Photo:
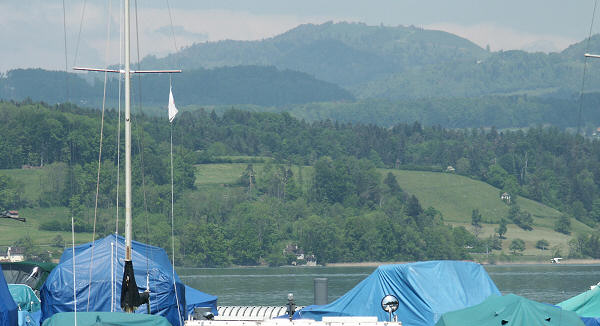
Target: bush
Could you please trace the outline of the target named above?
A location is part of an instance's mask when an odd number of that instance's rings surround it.
[[[542,250],[547,250],[549,246],[549,242],[547,240],[543,239],[536,241],[536,248]]]
[[[571,233],[571,224],[570,219],[567,215],[562,215],[556,223],[555,222],[554,229],[557,233],[558,232],[568,235]]]

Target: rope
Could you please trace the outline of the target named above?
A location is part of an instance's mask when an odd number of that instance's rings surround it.
[[[78,35],[76,45],[75,53],[73,62],[74,64],[74,66],[77,62],[78,55],[80,42],[82,31],[83,24],[85,13],[86,5],[87,1],[85,0],[84,0],[82,9],[80,23]]]
[[[180,326],[182,325],[181,314],[181,308],[179,304],[179,300],[178,295],[175,278],[175,251],[174,228],[174,177],[173,154],[173,121],[170,124],[170,153],[171,175],[171,231],[172,253],[172,274],[173,282],[176,298],[178,310],[178,314]],[[176,53],[178,50],[175,35],[173,23],[173,19],[171,10],[169,0],[166,0],[169,15],[171,32],[175,51]],[[172,88],[172,77],[169,73],[169,81],[170,91]]]
[[[73,274],[73,286],[74,308],[74,321],[75,319],[74,325],[77,326],[77,306],[76,285],[76,277],[75,268],[76,264],[75,259],[75,247],[74,226],[74,218],[72,215],[71,219],[72,229],[72,252],[73,256],[72,260]]]
[[[169,15],[170,21],[170,27],[173,40],[174,48],[175,52],[179,51],[178,50],[178,49],[175,36],[173,21],[171,9],[169,2],[169,0],[166,0],[167,7]]]
[[[97,214],[98,206],[99,188],[102,156],[103,134],[105,110],[106,96],[108,74],[105,70],[104,79],[102,107],[101,122],[99,146],[98,162],[97,177],[95,199],[94,215],[92,239],[91,256],[91,265],[93,265],[94,261],[95,236],[96,232]],[[108,1],[108,11],[107,15],[108,19],[107,28],[107,38],[105,54],[106,58],[106,68],[108,69],[108,65],[109,58],[108,58],[110,43],[110,37],[111,17],[110,13],[112,8],[112,1]],[[92,269],[90,265],[89,272],[89,280],[87,304],[86,311],[89,311],[89,307],[92,283]]]
[[[581,134],[580,133],[583,102],[584,91],[586,74],[587,70],[588,57],[584,57],[584,64],[582,80],[580,94],[579,103],[579,107],[577,125],[577,135]],[[597,6],[598,0],[595,0],[593,9],[592,18],[586,43],[585,53],[587,53],[589,49],[592,33],[595,18],[595,14]]]
[[[143,167],[143,146],[140,146],[141,150],[142,177],[143,197],[145,213],[145,223],[146,243],[149,244],[149,233],[148,214],[146,194],[145,187],[145,175]],[[134,1],[134,6],[136,29],[136,39],[137,65],[137,69],[141,70],[140,66],[141,56],[140,57],[139,26],[137,0]],[[142,94],[141,77],[138,73],[138,88],[139,100],[140,112],[142,112]],[[146,261],[147,283],[147,288],[149,291],[149,248],[150,247],[146,246]],[[143,128],[138,141],[143,143]]]
[[[68,71],[68,54],[67,47],[66,18],[66,9],[65,0],[62,1],[63,13],[63,23],[64,45],[65,67],[65,101],[69,102]]]
[[[173,155],[173,124],[171,121],[170,126],[170,154],[171,176],[171,231],[172,253],[172,276],[175,293],[177,304],[178,310],[178,314],[180,326],[182,325],[181,314],[181,308],[180,308],[178,295],[175,276],[175,252],[174,229],[174,178]],[[171,86],[171,77],[170,79],[170,88]]]

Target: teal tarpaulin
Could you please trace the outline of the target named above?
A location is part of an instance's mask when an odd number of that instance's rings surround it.
[[[75,313],[71,312],[56,313],[50,318],[43,322],[43,326],[66,326],[75,325],[75,315],[77,319],[77,326],[113,326],[117,325],[124,326],[172,326],[164,317],[156,315],[133,314],[116,312],[79,312]]]
[[[576,296],[557,304],[557,305],[566,310],[573,311],[580,316],[585,317],[600,317],[600,286],[596,286],[591,289]]]
[[[41,305],[39,300],[36,296],[34,292],[29,286],[22,284],[9,284],[8,287],[12,297],[19,309],[19,310],[24,311],[35,312],[41,310]]]
[[[471,307],[456,311],[445,313],[434,326],[499,326],[503,325],[510,326],[580,326],[584,326],[582,320],[574,313],[548,304],[540,303],[513,294],[509,294],[504,296],[491,296],[480,304]]]

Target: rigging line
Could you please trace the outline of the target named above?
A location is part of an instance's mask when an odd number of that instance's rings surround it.
[[[579,107],[577,125],[577,135],[581,134],[580,133],[582,115],[583,101],[584,94],[585,80],[587,69],[588,58],[586,55],[584,58],[584,64],[582,80],[579,101]],[[593,9],[592,18],[586,43],[585,53],[587,53],[589,49],[592,33],[595,18],[595,14],[597,7],[598,0],[595,0]]]
[[[170,124],[170,154],[171,176],[171,233],[172,255],[172,276],[175,293],[178,310],[179,323],[182,324],[181,317],[181,312],[178,295],[175,277],[175,252],[174,229],[174,178],[173,155],[173,121]]]
[[[136,42],[137,64],[137,69],[141,71],[140,64],[140,49],[139,26],[138,11],[137,0],[134,0],[135,23],[136,25]],[[146,198],[145,184],[145,180],[143,177],[143,194],[144,198],[145,218],[146,243],[150,242],[149,241],[149,233],[148,214]],[[142,90],[141,77],[138,73],[138,90],[139,100],[140,112],[142,112]],[[146,256],[147,280],[149,280],[149,248],[150,247],[146,246]],[[143,164],[143,153],[141,157]],[[149,291],[149,284],[146,285]],[[144,175],[144,172],[142,168],[142,175]]]
[[[68,71],[68,54],[67,47],[66,16],[66,9],[65,0],[62,0],[63,16],[63,25],[64,45],[65,67],[65,102],[69,102]]]
[[[92,283],[92,266],[94,262],[94,253],[97,218],[98,205],[99,189],[101,167],[102,153],[105,109],[108,74],[105,70],[104,79],[103,95],[102,106],[101,121],[99,145],[97,176],[95,199],[93,227],[92,239],[91,256],[91,263],[89,269],[89,277],[88,294],[86,311],[89,311],[89,307]],[[112,0],[108,1],[107,21],[107,37],[105,53],[105,63],[106,69],[108,69],[109,61],[110,37]]]
[[[116,191],[116,210],[115,233],[115,257],[118,267],[118,248],[119,220],[119,199],[120,191],[119,193],[120,183],[120,160],[121,126],[121,107],[122,85],[122,74],[118,74],[118,114],[117,137],[117,150],[116,154],[117,158],[117,168]],[[122,24],[119,29],[120,44],[119,53],[119,68],[123,67],[123,40],[124,32]],[[120,16],[119,23],[123,24],[123,9],[124,5],[123,0],[121,0],[119,10]],[[115,302],[116,294],[116,279],[114,280],[115,286],[113,292],[111,301]]]
[[[173,40],[174,47],[175,53],[179,50],[178,49],[175,36],[173,21],[171,9],[169,2],[169,0],[166,0],[166,2],[168,10],[169,15],[171,32]]]
[[[87,2],[88,1],[84,0],[82,9],[80,23],[79,30],[77,38],[76,47],[73,61],[73,65],[76,65],[77,61],[80,43],[82,31],[83,24],[85,13],[86,6]]]
[[[75,247],[74,226],[74,218],[72,215],[71,219],[72,233],[72,256],[73,278],[73,285],[74,307],[74,325],[77,326],[77,305],[76,286],[76,276],[75,269],[76,265],[75,252]]]

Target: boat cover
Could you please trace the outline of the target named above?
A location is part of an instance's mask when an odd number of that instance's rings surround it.
[[[77,311],[84,311],[109,312],[114,305],[114,311],[122,311],[120,307],[120,295],[124,265],[125,241],[122,236],[111,235],[102,239],[75,247],[75,270],[77,301]],[[174,325],[180,325],[180,319],[185,321],[185,289],[183,284],[175,273],[176,292],[174,286],[172,266],[164,249],[132,241],[132,258],[136,281],[140,292],[146,290],[147,270],[149,275],[150,299],[151,313],[163,316]],[[53,270],[44,284],[41,291],[42,311],[42,321],[59,312],[70,312],[74,310],[73,287],[73,247],[64,251],[59,263]],[[135,313],[147,313],[147,305],[141,305]],[[111,274],[111,266],[115,272]],[[110,295],[114,290],[114,296]]]
[[[480,304],[460,310],[445,313],[434,326],[491,326],[506,325],[549,326],[584,326],[582,320],[574,312],[565,310],[548,304],[537,302],[512,294],[501,296],[491,296]]]
[[[557,305],[566,310],[573,311],[582,317],[600,317],[600,286],[596,286],[591,289],[576,296],[557,304]]]
[[[295,314],[294,318],[305,318],[321,320],[323,316],[377,316],[379,321],[389,321],[389,315],[381,308],[381,300],[386,295],[391,294],[397,297],[399,301],[399,306],[395,314],[404,325],[419,326],[434,325],[443,313],[479,304],[489,296],[494,294],[499,295],[499,291],[482,266],[471,262],[449,261],[429,261],[423,262],[395,265],[384,265],[377,268],[373,273],[344,295],[328,305],[306,307]]]
[[[8,284],[26,284],[34,290],[39,292],[44,282],[56,264],[51,263],[24,261],[26,262],[5,262],[1,263],[4,276]]]
[[[9,290],[14,301],[17,305],[20,311],[24,311],[35,312],[41,310],[41,305],[40,301],[37,297],[34,292],[29,286],[22,284],[8,284]]]
[[[2,272],[2,268],[0,266],[0,326],[16,326],[18,323],[18,308],[13,299],[7,285]]]
[[[192,314],[195,307],[210,307],[214,316],[218,315],[217,306],[217,297],[205,293],[193,288],[186,285],[185,288],[186,308],[188,314]]]
[[[142,314],[131,314],[120,312],[76,312],[77,323],[75,323],[75,313],[71,312],[63,312],[55,314],[50,318],[43,322],[43,326],[67,326],[71,325],[84,326],[112,326],[116,325],[125,326],[171,326],[167,319],[161,316]]]
[[[600,318],[588,317],[581,317],[582,320],[585,326],[600,326]]]

